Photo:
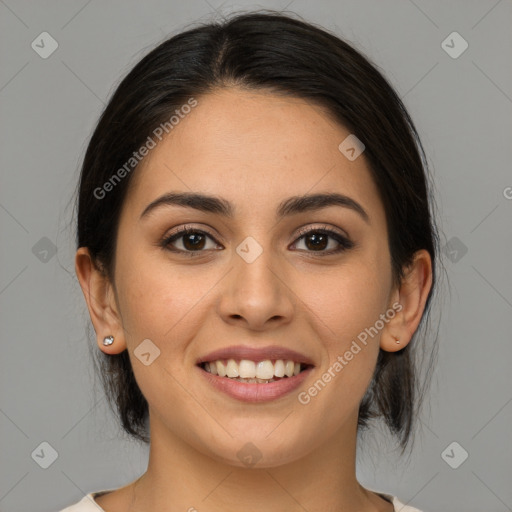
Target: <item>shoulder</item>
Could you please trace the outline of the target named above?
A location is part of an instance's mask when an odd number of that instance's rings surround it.
[[[412,506],[406,505],[395,496],[379,492],[377,494],[386,499],[392,503],[396,512],[423,512],[418,509]]]
[[[406,505],[403,503],[396,497],[391,496],[392,500],[392,503],[395,509],[395,511],[404,512],[423,512],[418,509],[412,506]]]
[[[110,492],[114,489],[109,489],[100,491],[92,492],[84,496],[77,502],[57,512],[105,512],[100,506],[94,499],[96,497],[108,492]]]
[[[94,497],[99,496],[105,493],[113,491],[110,489],[108,490],[98,491],[87,494],[79,501],[57,512],[105,512],[94,499]],[[423,512],[418,509],[404,504],[395,496],[383,493],[377,493],[392,503],[396,511],[403,512]]]

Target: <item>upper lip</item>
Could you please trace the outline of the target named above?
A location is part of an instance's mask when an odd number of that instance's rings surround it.
[[[228,359],[240,360],[244,359],[253,361],[276,360],[291,360],[295,362],[308,364],[313,366],[314,364],[311,358],[299,352],[280,346],[271,346],[254,348],[242,345],[237,345],[216,350],[201,357],[197,360],[196,364],[201,364],[205,362]]]

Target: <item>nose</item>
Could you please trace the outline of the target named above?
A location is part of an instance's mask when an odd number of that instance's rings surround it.
[[[295,298],[289,278],[285,270],[285,262],[279,262],[270,250],[265,250],[252,262],[247,261],[237,253],[233,252],[233,267],[224,280],[219,307],[219,313],[225,322],[244,327],[251,330],[259,331],[291,322],[293,316]]]

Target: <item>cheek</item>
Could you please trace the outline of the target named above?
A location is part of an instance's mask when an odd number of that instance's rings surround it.
[[[126,334],[128,347],[133,351],[140,342],[145,339],[151,339],[161,350],[164,346],[164,335],[170,330],[182,313],[183,305],[180,306],[180,285],[173,273],[167,271],[161,263],[157,264],[145,254],[133,248],[124,252],[120,243],[119,257],[116,263],[116,285],[118,292],[119,305],[123,323]]]
[[[133,349],[144,339],[149,338],[158,346],[164,355],[172,352],[173,360],[185,358],[186,345],[201,325],[200,319],[205,317],[207,304],[206,295],[220,278],[215,273],[199,266],[190,265],[189,267],[175,265],[159,251],[132,251],[129,256],[120,259],[116,275],[121,314],[127,335],[127,343]]]
[[[321,274],[303,274],[301,281],[295,285],[295,289],[300,290],[300,298],[315,314],[324,324],[324,331],[328,332],[334,340],[334,347],[343,347],[349,339],[373,324],[386,309],[389,292],[390,279],[386,270],[374,262],[369,261],[364,255],[357,255],[345,264],[338,267],[331,267],[328,271]]]
[[[297,289],[306,290],[300,297],[313,313],[310,317],[315,320],[314,332],[320,337],[325,353],[317,379],[322,379],[328,389],[324,391],[320,382],[317,387],[319,395],[323,395],[327,402],[342,402],[349,407],[356,407],[363,395],[372,377],[379,351],[379,342],[384,324],[379,316],[386,313],[390,282],[390,278],[385,259],[371,261],[371,255],[359,254],[343,265],[337,268],[333,267],[323,275],[307,276]]]
[[[374,328],[381,314],[386,312],[386,291],[378,280],[378,276],[368,271],[368,267],[363,264],[339,271],[337,276],[332,275],[324,280],[329,287],[327,292],[318,291],[310,295],[308,304],[315,314],[310,317],[319,319],[314,327],[315,334],[319,336],[324,349],[323,361],[310,387],[303,390],[299,402],[306,407],[309,416],[321,417],[325,431],[333,433],[349,418],[356,414],[360,403],[370,383],[377,361],[381,331]]]

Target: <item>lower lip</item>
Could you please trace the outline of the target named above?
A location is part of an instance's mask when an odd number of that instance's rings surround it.
[[[267,383],[246,383],[225,377],[221,377],[210,373],[200,367],[197,368],[212,386],[233,398],[246,402],[256,403],[269,401],[277,399],[295,390],[309,375],[313,367],[309,367],[297,375],[290,377],[285,377],[273,382]]]

